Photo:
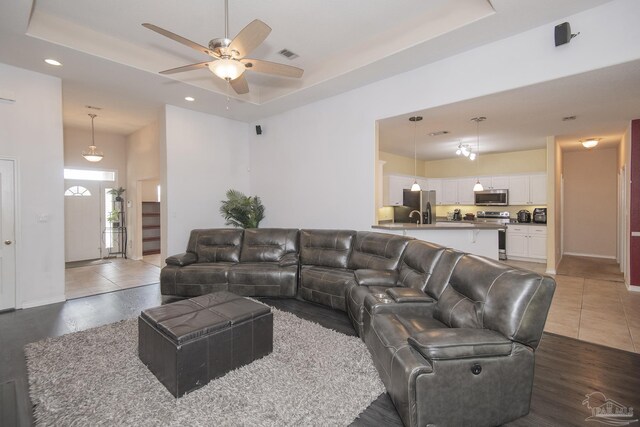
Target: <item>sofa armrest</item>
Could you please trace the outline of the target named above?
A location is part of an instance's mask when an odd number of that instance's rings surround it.
[[[391,270],[357,269],[354,273],[356,281],[359,286],[385,286],[387,287],[396,286],[398,275],[397,271]]]
[[[288,253],[281,257],[279,261],[279,266],[282,267],[293,266],[298,265],[299,260],[298,255],[297,253]]]
[[[394,287],[386,290],[386,294],[393,299],[396,303],[419,302],[426,302],[430,303],[435,301],[434,299],[427,295],[422,291],[418,289],[402,287]]]
[[[506,356],[511,354],[513,343],[501,334],[492,330],[471,328],[445,328],[422,331],[408,338],[408,343],[428,360],[446,360],[485,357]]]
[[[165,261],[167,265],[186,266],[197,262],[198,258],[196,254],[191,252],[188,252],[176,255],[168,257]]]
[[[371,294],[365,297],[363,305],[365,311],[368,312],[371,317],[378,314],[393,314],[401,316],[414,317],[433,317],[433,314],[435,303],[421,302],[409,302],[397,303],[389,298],[387,303],[381,302],[378,296]]]

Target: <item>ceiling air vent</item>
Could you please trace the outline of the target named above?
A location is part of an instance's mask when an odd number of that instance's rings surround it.
[[[102,110],[102,107],[98,107],[89,105],[85,105],[85,108],[95,110]]]
[[[282,50],[278,52],[280,54],[290,60],[292,60],[298,57],[299,56],[295,53],[287,49],[282,49]]]

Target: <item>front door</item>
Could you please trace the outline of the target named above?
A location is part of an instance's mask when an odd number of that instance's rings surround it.
[[[65,180],[65,261],[67,262],[101,258],[101,228],[102,218],[100,206],[101,196],[100,185],[99,181],[87,181]]]
[[[16,250],[15,247],[15,189],[14,162],[11,160],[0,160],[0,259],[0,310],[3,310],[15,308],[15,294],[16,290],[15,275]]]

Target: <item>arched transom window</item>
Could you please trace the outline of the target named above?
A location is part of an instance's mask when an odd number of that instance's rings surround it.
[[[91,192],[86,188],[82,186],[75,185],[70,187],[65,191],[64,195],[67,196],[91,196]]]

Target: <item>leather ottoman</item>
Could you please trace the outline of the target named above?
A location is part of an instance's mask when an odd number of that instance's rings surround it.
[[[273,348],[273,318],[270,307],[226,291],[222,291],[168,304],[142,311],[138,319],[139,335],[138,353],[141,360],[159,380],[176,398],[205,385],[211,380],[221,376],[230,371],[271,353]]]

